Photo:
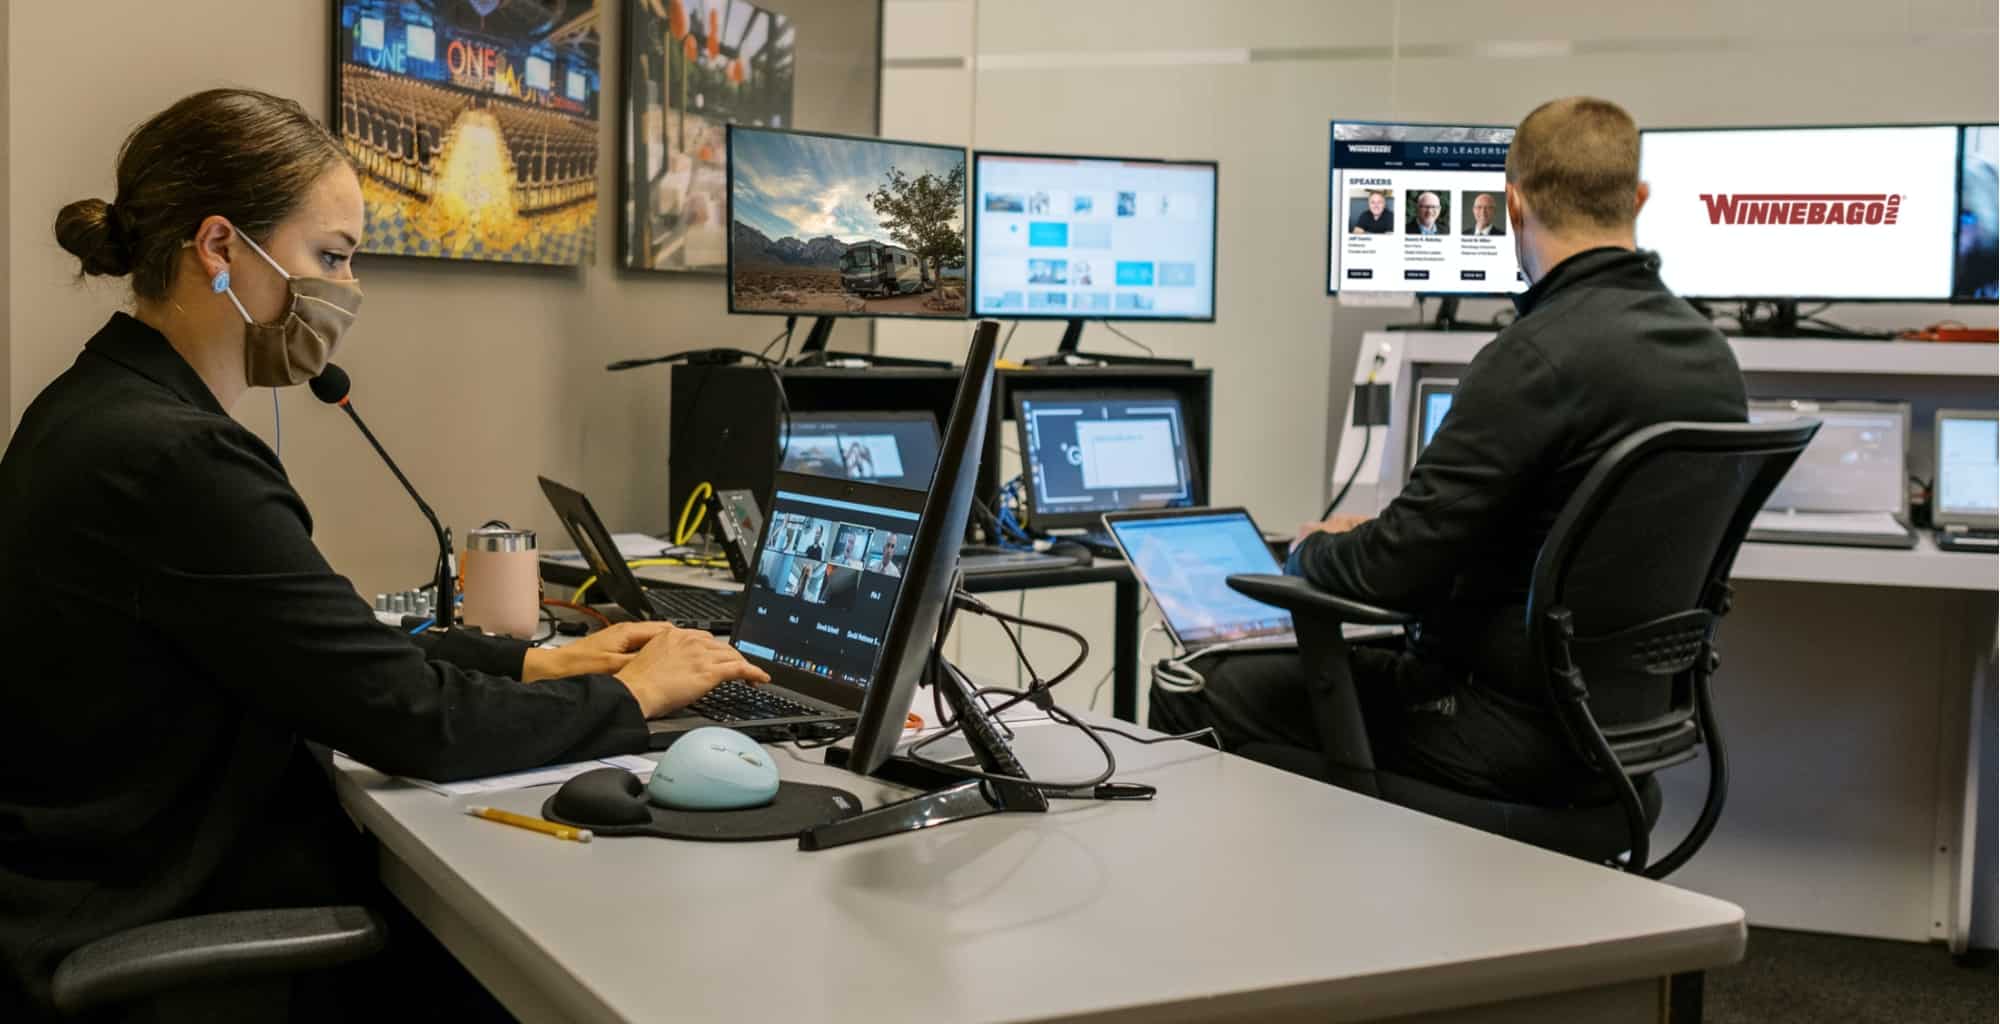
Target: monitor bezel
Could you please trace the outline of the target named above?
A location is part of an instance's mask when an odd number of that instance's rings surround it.
[[[1645,183],[1645,139],[1650,134],[1682,133],[1822,131],[1826,130],[1946,128],[1961,129],[1972,122],[1877,122],[1850,124],[1678,126],[1640,128],[1640,182]],[[1945,297],[1868,297],[1828,295],[1715,295],[1675,293],[1684,299],[1701,302],[1766,302],[1890,304],[1962,304],[1989,300],[1962,300],[1949,297],[1956,289],[1955,259]],[[1964,132],[1957,131],[1954,147],[1952,223],[1946,245],[1948,251],[1956,253],[1957,217],[1962,187]],[[1637,238],[1637,223],[1635,217],[1635,242]]]
[[[967,216],[969,222],[968,309],[972,317],[999,320],[1155,322],[1162,323],[1214,323],[1217,319],[1219,296],[1220,183],[1219,162],[1213,159],[1177,159],[1154,157],[1129,157],[1027,152],[983,149],[971,151]],[[1076,316],[1070,313],[1030,312],[981,313],[977,308],[978,278],[977,198],[980,193],[980,161],[988,157],[1207,167],[1211,172],[1211,234],[1209,315],[1204,317],[1186,316],[1138,316],[1128,315]]]
[[[1328,121],[1327,166],[1328,170],[1324,194],[1328,205],[1322,249],[1325,259],[1322,278],[1326,283],[1328,297],[1336,296],[1342,291],[1334,286],[1332,242],[1335,236],[1333,227],[1336,218],[1332,195],[1335,184],[1336,166],[1334,162],[1335,126],[1340,124],[1440,128],[1504,128],[1517,131],[1519,125],[1475,124],[1444,122],[1364,120],[1357,119],[1333,119]],[[1502,299],[1524,293],[1531,285],[1524,281],[1520,292],[1498,291],[1473,292],[1469,291],[1411,291],[1351,288],[1347,291],[1398,295],[1410,295],[1417,298]]]
[[[2000,419],[1995,410],[1939,409],[1934,414],[1932,439],[1931,518],[1933,527],[1958,526],[1977,529],[2000,528],[2000,511],[1990,513],[1950,512],[1943,509],[1938,497],[1944,469],[1944,457],[1942,441],[1942,428],[1947,419],[1996,421]]]
[[[731,315],[964,322],[972,319],[971,256],[968,244],[965,311],[959,314],[937,313],[826,312],[791,310],[738,309],[735,300],[734,194],[737,170],[735,155],[736,138],[739,131],[818,137],[845,141],[896,145],[959,152],[969,161],[971,152],[963,147],[946,144],[841,133],[766,127],[731,123],[725,125],[725,222],[729,229],[724,272],[727,310]],[[968,172],[966,191],[962,196],[962,233],[970,239],[970,177]]]
[[[1194,434],[1188,423],[1187,404],[1181,395],[1170,390],[1151,388],[1093,388],[1083,389],[1051,387],[1047,388],[1010,389],[1009,400],[1021,462],[1022,497],[1030,528],[1040,530],[1069,530],[1099,526],[1105,515],[1158,511],[1179,511],[1205,506],[1207,496],[1200,471],[1201,461]],[[1052,400],[1080,401],[1165,400],[1174,402],[1181,412],[1191,504],[1160,510],[1133,509],[1049,513],[1039,509],[1034,475],[1029,457],[1027,422],[1023,413],[1024,402]]]

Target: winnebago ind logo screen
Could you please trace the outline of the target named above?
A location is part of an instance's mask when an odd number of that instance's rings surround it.
[[[1943,300],[1951,295],[1956,207],[1957,130],[1950,126],[1897,126],[1889,127],[1680,130],[1647,131],[1641,137],[1641,176],[1652,192],[1638,219],[1638,245],[1661,254],[1663,279],[1679,295],[1702,298],[1853,298]]]

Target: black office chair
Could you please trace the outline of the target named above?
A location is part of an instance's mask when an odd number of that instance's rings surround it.
[[[239,1019],[283,999],[292,976],[339,966],[377,954],[385,945],[386,927],[376,912],[355,905],[222,913],[170,920],[132,928],[87,944],[70,953],[59,965],[53,980],[53,999],[63,1014],[76,1017],[101,1011],[145,1009],[144,1019],[164,1022]]]
[[[1613,447],[1591,469],[1559,516],[1537,558],[1526,614],[1531,651],[1580,768],[1615,779],[1616,801],[1598,806],[1549,808],[1490,800],[1376,769],[1348,662],[1341,623],[1408,625],[1417,616],[1332,596],[1293,576],[1231,576],[1230,587],[1295,616],[1322,750],[1314,751],[1257,743],[1236,751],[1243,756],[1519,841],[1601,863],[1660,879],[1684,864],[1712,832],[1727,793],[1726,757],[1709,694],[1716,628],[1730,606],[1730,568],[1755,514],[1820,426],[1816,420],[1775,425],[1667,423],[1640,430]],[[1649,835],[1660,811],[1660,790],[1653,773],[1693,759],[1704,746],[1710,762],[1707,797],[1693,830],[1668,856],[1649,864]]]

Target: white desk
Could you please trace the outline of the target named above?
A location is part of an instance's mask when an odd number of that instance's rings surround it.
[[[814,854],[788,843],[700,844],[630,837],[576,845],[462,816],[450,800],[362,769],[343,769],[337,782],[342,803],[382,843],[385,883],[512,1010],[524,1020],[1039,1021],[1661,1020],[1664,977],[1728,965],[1743,955],[1743,912],[1727,903],[1516,844],[1192,745],[1137,746],[1115,739],[1123,777],[1159,785],[1153,803],[1058,802],[1054,814],[996,816]],[[1039,724],[1018,729],[1016,747],[1031,770],[1053,777],[1094,767],[1095,750],[1070,730]],[[781,752],[786,777],[837,784],[875,804],[894,790],[818,764],[818,755]],[[481,798],[484,802],[535,814],[548,788]]]

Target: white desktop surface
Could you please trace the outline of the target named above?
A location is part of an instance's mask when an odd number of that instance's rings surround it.
[[[466,817],[451,800],[357,767],[340,771],[341,801],[384,844],[384,880],[523,1019],[633,1020],[742,1018],[796,1022],[849,1020],[1250,1019],[1309,1011],[1314,1021],[1369,1019],[1622,985],[1735,963],[1745,947],[1744,914],[1734,905],[1514,843],[1192,745],[1136,746],[1113,738],[1123,778],[1160,786],[1152,803],[1057,802],[1050,815],[1000,815],[813,854],[788,843],[703,844],[630,837],[575,844]],[[1091,771],[1095,752],[1074,731],[1040,724],[1017,729],[1016,747],[1031,770],[1052,778]],[[873,805],[896,790],[818,764],[818,754],[780,751],[784,776],[843,786]],[[536,814],[551,788],[480,798],[499,807]]]

